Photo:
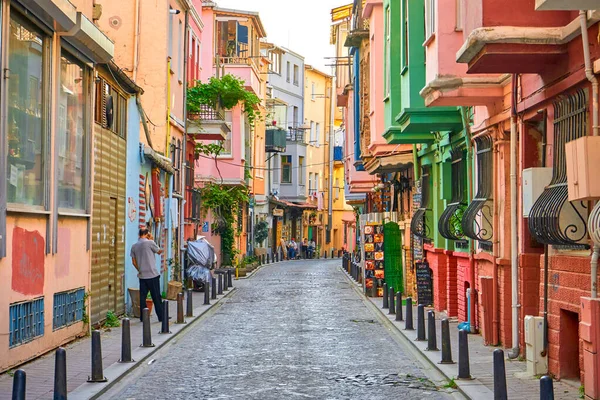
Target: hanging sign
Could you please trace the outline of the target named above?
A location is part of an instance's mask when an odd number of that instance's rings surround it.
[[[277,209],[273,209],[272,215],[278,217],[283,217],[283,209],[281,209],[275,208]]]

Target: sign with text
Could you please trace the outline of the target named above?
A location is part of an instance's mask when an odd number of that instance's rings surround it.
[[[431,271],[428,263],[425,259],[424,261],[416,261],[416,277],[418,304],[422,304],[426,306],[430,306],[433,305],[433,284]]]
[[[272,215],[278,217],[283,217],[284,210],[276,208],[277,209],[273,209]]]

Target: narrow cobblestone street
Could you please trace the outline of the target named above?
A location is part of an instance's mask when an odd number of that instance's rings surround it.
[[[339,268],[340,260],[319,260],[309,262],[299,261],[267,266],[250,279],[237,281],[237,292],[211,316],[200,322],[164,351],[158,354],[155,361],[125,381],[118,393],[107,393],[105,398],[135,399],[206,399],[210,398],[261,399],[303,398],[326,399],[422,399],[447,398],[425,376],[420,364],[396,342],[352,287]]]

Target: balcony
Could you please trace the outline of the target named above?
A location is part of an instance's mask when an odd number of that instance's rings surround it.
[[[354,5],[352,11],[351,28],[346,38],[344,45],[346,47],[360,47],[363,40],[368,38],[369,34],[369,20],[364,18],[363,17],[363,0],[355,0]]]
[[[333,156],[334,162],[343,162],[343,150],[342,146],[334,146],[334,158]]]
[[[286,138],[287,142],[292,142],[296,144],[302,144],[306,145],[307,144],[305,138],[305,130],[300,128],[288,127],[288,129],[286,133]]]
[[[493,74],[514,73],[542,73],[548,65],[552,68],[564,61],[569,41],[579,34],[579,24],[576,11],[549,11],[539,12],[535,11],[535,0],[512,0],[501,2],[494,0],[465,0],[463,13],[464,17],[463,44],[456,56],[457,62],[468,64],[467,73]]]
[[[231,130],[230,124],[225,121],[223,114],[219,111],[208,105],[200,105],[200,111],[196,113],[188,113],[188,126],[187,133],[192,136],[197,140],[225,140],[228,134]]]
[[[286,138],[287,134],[285,130],[278,128],[275,128],[266,130],[265,147],[265,151],[268,153],[281,153],[286,151]]]

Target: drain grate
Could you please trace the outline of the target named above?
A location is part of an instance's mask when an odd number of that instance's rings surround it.
[[[373,319],[351,319],[351,322],[360,323],[368,323],[372,324],[377,322]]]

